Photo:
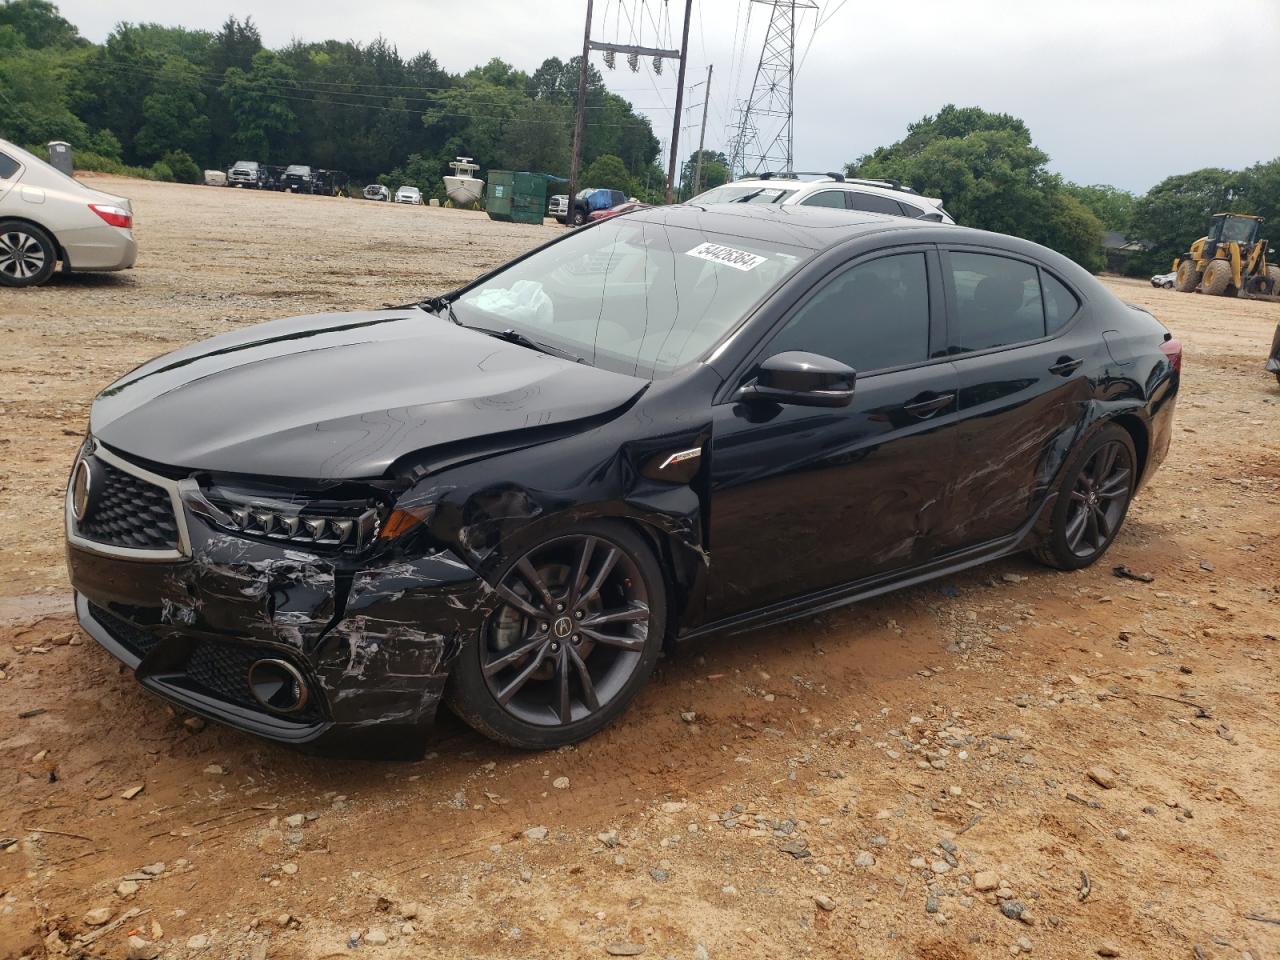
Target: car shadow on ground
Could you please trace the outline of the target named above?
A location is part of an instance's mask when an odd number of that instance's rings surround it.
[[[104,272],[68,272],[60,269],[54,273],[43,287],[47,289],[52,288],[63,288],[68,290],[102,288],[125,288],[137,286],[137,278],[126,273]]]

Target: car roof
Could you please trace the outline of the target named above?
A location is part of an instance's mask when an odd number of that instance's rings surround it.
[[[629,221],[659,222],[665,225],[693,229],[708,233],[785,243],[814,250],[821,250],[860,236],[887,230],[924,231],[939,227],[937,223],[875,213],[819,207],[731,204],[700,205],[688,202],[678,205],[653,207],[628,214]],[[945,225],[948,232],[963,228]]]
[[[762,189],[774,189],[794,192],[811,193],[819,190],[834,189],[873,194],[892,198],[916,206],[941,206],[940,199],[926,196],[913,191],[864,181],[855,178],[838,180],[830,177],[823,177],[813,180],[800,180],[788,177],[770,177],[766,178],[744,178],[727,182],[714,189],[729,187],[744,187]]]
[[[878,234],[895,234],[884,244],[931,243],[980,246],[1038,260],[1082,286],[1095,280],[1089,272],[1052,249],[1018,237],[963,226],[867,212],[799,205],[777,206],[723,204],[701,205],[688,202],[679,205],[651,207],[627,213],[626,223],[651,222],[732,238],[784,244],[820,252],[853,240]]]

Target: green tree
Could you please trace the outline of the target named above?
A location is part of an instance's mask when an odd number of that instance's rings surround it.
[[[1252,212],[1236,202],[1236,195],[1240,185],[1240,174],[1220,168],[1208,168],[1189,173],[1168,177],[1155,186],[1135,204],[1130,234],[1150,245],[1146,253],[1137,264],[1150,273],[1168,268],[1174,257],[1186,252],[1195,240],[1205,235],[1211,214],[1223,211]]]
[[[1083,186],[1071,183],[1065,183],[1063,189],[1089,208],[1101,222],[1107,230],[1117,231],[1127,236],[1131,226],[1134,207],[1138,198],[1132,193],[1110,185],[1102,184]]]
[[[153,90],[143,101],[143,122],[135,141],[135,152],[140,160],[153,160],[172,150],[180,150],[186,153],[205,154],[208,143],[208,121],[204,111],[205,95],[198,69],[189,62],[175,56],[169,58],[159,70]]]
[[[729,180],[728,159],[723,152],[703,149],[702,153],[702,161],[701,180],[697,190],[705,190],[722,185]],[[699,157],[699,151],[695,149],[681,167],[680,187],[681,195],[687,198],[696,193],[693,181]]]
[[[1261,162],[1247,168],[1241,172],[1238,185],[1241,198],[1249,207],[1248,211],[1264,217],[1269,225],[1273,244],[1280,243],[1280,157],[1266,162]]]
[[[1090,271],[1097,272],[1105,266],[1102,244],[1103,224],[1096,214],[1083,202],[1066,190],[1055,190],[1049,194],[1046,227],[1039,241],[1071,258]]]
[[[1034,145],[1028,127],[1018,118],[971,107],[948,105],[937,113],[909,126],[906,138],[847,165],[846,171],[853,176],[892,179],[908,184],[924,195],[940,197],[955,219],[966,225],[1022,237],[1051,246],[1088,267],[1098,263],[1102,226],[1097,217],[1075,197],[1064,199],[1060,178],[1047,170],[1048,155]]]
[[[0,7],[0,28],[10,26],[22,39],[23,45],[31,49],[42,49],[54,47],[72,47],[87,44],[76,28],[59,14],[57,6],[45,0],[6,0]]]
[[[532,101],[523,105],[503,128],[497,148],[499,165],[504,168],[559,174],[567,170],[569,163],[569,142],[567,131],[573,117],[568,108],[555,103]]]
[[[220,91],[226,98],[232,113],[237,119],[237,126],[229,144],[243,158],[255,158],[261,161],[282,160],[289,155],[285,140],[297,130],[297,117],[281,94],[289,88],[294,79],[294,72],[271,51],[263,50],[253,56],[249,71],[234,66],[227,70]]]
[[[621,190],[630,196],[635,194],[635,186],[621,158],[613,155],[603,155],[594,160],[584,171],[581,180],[582,187],[603,188]]]
[[[174,180],[184,183],[198,183],[202,181],[202,171],[189,154],[181,150],[166,152],[160,161],[171,171]]]
[[[38,144],[53,140],[64,140],[75,146],[82,146],[88,135],[87,125],[72,111],[69,102],[69,75],[75,55],[55,48],[29,49],[21,48],[0,58],[0,130],[6,138],[21,144]]]

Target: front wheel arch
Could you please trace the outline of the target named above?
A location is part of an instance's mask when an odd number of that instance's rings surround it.
[[[505,566],[506,558],[522,552],[533,543],[580,523],[596,521],[615,523],[624,526],[646,543],[657,558],[667,591],[666,630],[663,641],[664,652],[670,655],[674,650],[679,629],[700,611],[706,582],[707,553],[701,541],[701,515],[700,506],[692,530],[683,529],[674,517],[653,515],[630,509],[625,501],[597,502],[588,508],[553,514],[509,532],[483,557],[468,561],[486,583],[492,585],[499,570]]]

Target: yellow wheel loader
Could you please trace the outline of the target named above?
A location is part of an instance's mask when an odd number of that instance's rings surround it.
[[[1174,260],[1173,269],[1176,274],[1175,287],[1178,291],[1188,293],[1198,290],[1203,294],[1233,296],[1274,296],[1280,293],[1280,266],[1267,265],[1268,242],[1257,235],[1264,218],[1245,214],[1219,213],[1212,216],[1208,234],[1193,243],[1188,253]]]

